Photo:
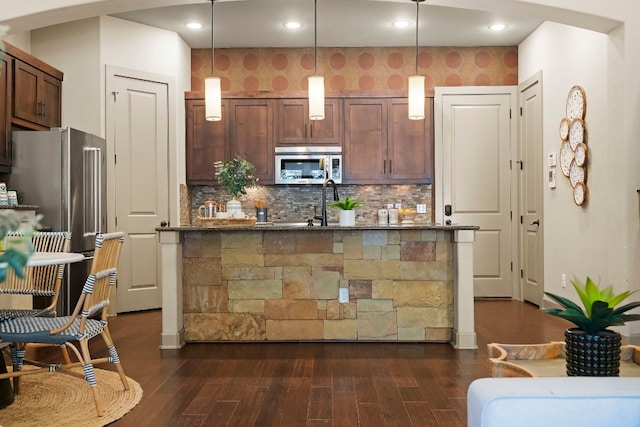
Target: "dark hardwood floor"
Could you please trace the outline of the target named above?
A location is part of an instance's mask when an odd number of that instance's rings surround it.
[[[135,409],[111,426],[343,426],[466,426],[466,390],[473,379],[490,376],[485,345],[491,342],[514,343],[539,343],[562,339],[568,322],[542,313],[534,305],[508,300],[480,300],[475,303],[478,350],[455,350],[448,344],[390,343],[254,343],[232,344],[190,344],[179,350],[162,350],[158,349],[161,315],[159,311],[122,314],[110,319],[112,334],[127,375],[139,382],[144,390],[143,399]]]

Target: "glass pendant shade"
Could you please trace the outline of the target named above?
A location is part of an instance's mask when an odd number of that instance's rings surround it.
[[[325,117],[324,76],[308,76],[308,88],[309,110],[309,120],[323,120]]]
[[[424,87],[425,77],[420,75],[417,75],[408,77],[408,111],[409,119],[414,120],[421,120],[425,118],[425,91]]]
[[[219,121],[222,119],[221,98],[221,89],[220,78],[216,77],[207,77],[205,80],[205,115],[207,121]]]

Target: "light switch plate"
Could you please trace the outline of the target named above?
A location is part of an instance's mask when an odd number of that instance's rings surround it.
[[[557,163],[557,157],[556,152],[550,152],[548,156],[548,166],[551,167],[556,167]]]
[[[339,288],[339,303],[348,303],[349,301],[349,288]]]
[[[555,189],[556,187],[556,169],[549,169],[548,172],[548,187],[551,189]]]

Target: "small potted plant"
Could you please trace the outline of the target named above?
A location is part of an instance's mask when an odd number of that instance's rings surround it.
[[[547,292],[546,294],[563,308],[543,309],[546,313],[559,317],[574,323],[576,327],[565,330],[566,358],[567,376],[618,376],[619,372],[621,338],[619,333],[606,328],[613,326],[621,326],[628,321],[640,320],[640,314],[623,314],[640,306],[640,301],[630,303],[616,307],[623,301],[636,291],[625,291],[615,296],[612,285],[601,289],[587,276],[585,283],[575,278],[572,283],[584,306],[584,310],[572,301],[566,298]]]
[[[355,226],[355,212],[353,209],[363,204],[363,202],[356,200],[354,200],[349,197],[345,197],[344,199],[332,202],[329,206],[331,207],[340,208],[339,223],[340,226]]]
[[[241,212],[241,205],[237,198],[246,194],[246,189],[251,186],[255,185],[258,179],[254,177],[255,170],[255,166],[246,160],[236,156],[233,160],[226,162],[218,161],[214,163],[215,171],[215,175],[219,183],[227,194],[232,198],[227,204],[227,212]]]

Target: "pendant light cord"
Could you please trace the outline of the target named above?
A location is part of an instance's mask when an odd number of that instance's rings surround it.
[[[317,51],[317,0],[314,0],[314,75],[317,75],[317,61],[318,63],[317,56],[318,56]]]
[[[416,39],[415,60],[415,73],[417,76],[418,72],[418,46],[419,40],[418,36],[419,24],[419,5],[421,0],[414,0],[416,3]]]
[[[214,71],[214,1],[216,0],[211,0],[211,75],[213,76],[215,72]]]

